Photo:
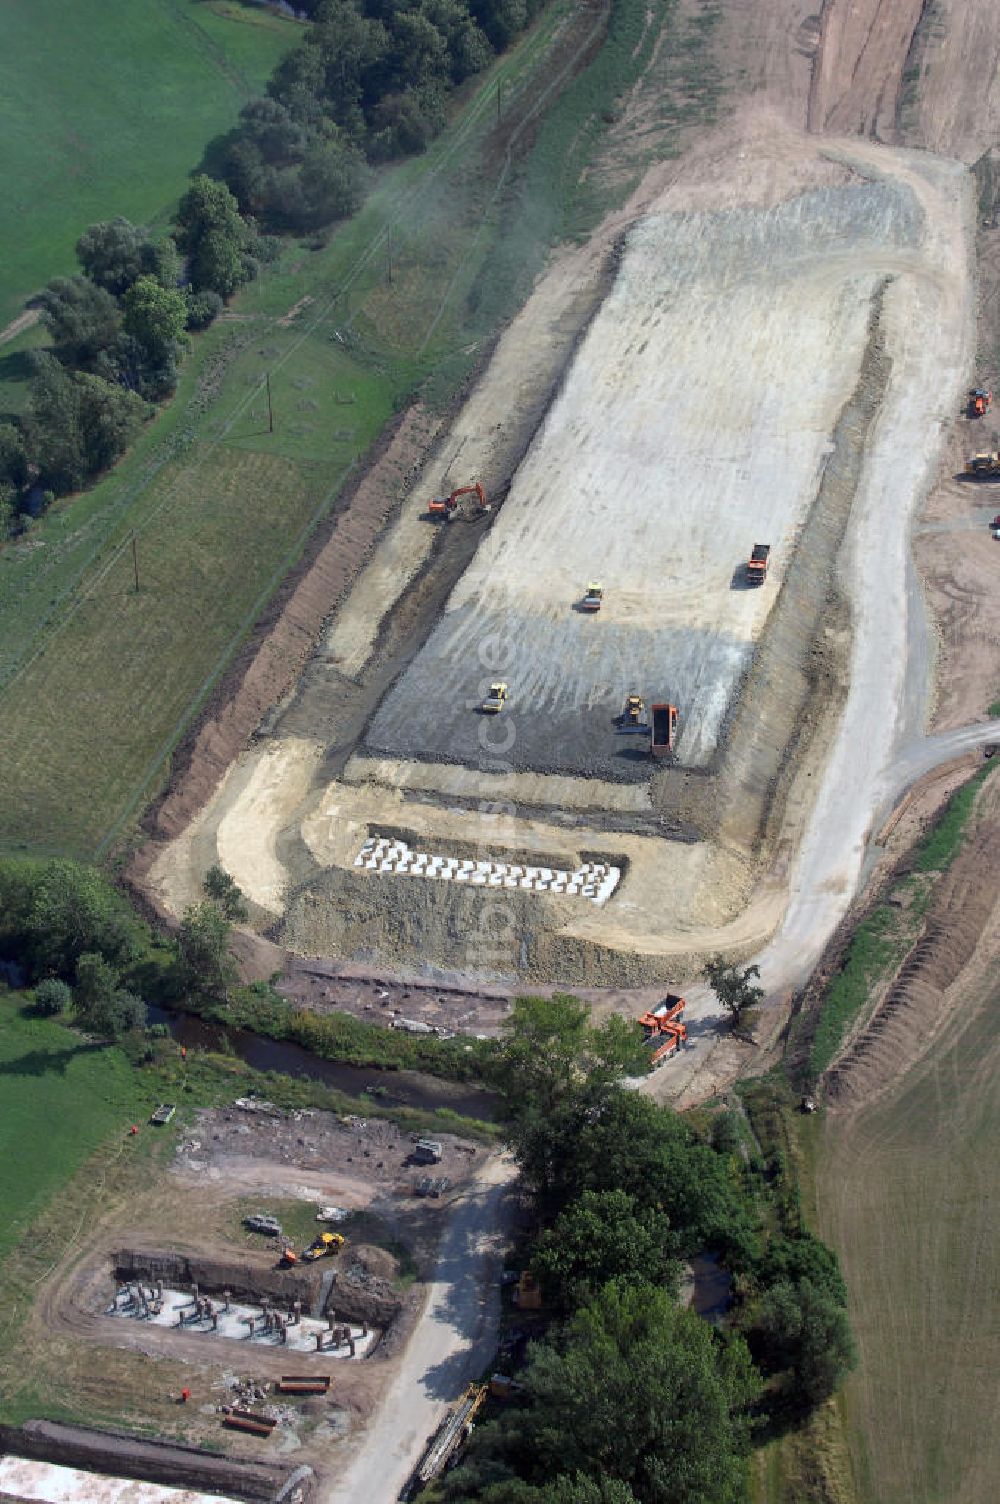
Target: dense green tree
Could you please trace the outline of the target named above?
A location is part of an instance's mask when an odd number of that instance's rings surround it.
[[[74,991],[74,1006],[81,1016],[86,1017],[96,1015],[108,1007],[120,985],[120,977],[117,968],[100,953],[87,951],[81,954],[76,961],[76,983]]]
[[[188,330],[197,331],[207,328],[216,318],[224,306],[222,298],[216,293],[208,291],[197,293],[189,292],[187,296],[187,311],[186,326]]]
[[[768,1285],[784,1280],[794,1282],[805,1279],[818,1289],[826,1291],[839,1304],[846,1305],[847,1291],[836,1254],[831,1248],[805,1229],[793,1237],[778,1237],[771,1240],[762,1263],[762,1279]]]
[[[518,1134],[514,1146],[529,1182],[540,1195],[543,1211],[555,1215],[587,1190],[602,1192],[621,1190],[631,1197],[638,1209],[662,1212],[668,1219],[682,1254],[690,1255],[709,1245],[740,1267],[757,1257],[758,1228],[751,1220],[729,1160],[700,1141],[682,1117],[637,1092],[611,1089],[596,1107],[584,1098],[559,1106]]]
[[[756,1326],[762,1340],[762,1358],[768,1368],[774,1371],[789,1370],[792,1398],[808,1406],[815,1406],[829,1398],[856,1363],[856,1354],[845,1309],[829,1290],[817,1286],[807,1279],[779,1281],[768,1290],[760,1304]]]
[[[626,1482],[620,1480],[605,1478],[589,1478],[579,1472],[573,1476],[561,1475],[548,1483],[536,1486],[517,1480],[488,1485],[477,1496],[486,1504],[641,1504]]]
[[[350,142],[330,139],[318,142],[305,154],[299,174],[306,227],[316,227],[354,213],[362,202],[366,173],[362,156]]]
[[[210,290],[225,298],[250,277],[251,269],[248,258],[253,242],[253,234],[240,216],[238,204],[227,186],[202,174],[193,179],[191,187],[181,200],[177,216],[176,240],[181,251],[188,257],[191,282],[196,291]]]
[[[147,413],[146,405],[139,395],[94,375],[80,373],[74,379],[78,408],[77,426],[85,475],[93,475],[111,466],[128,447]]]
[[[72,991],[68,984],[59,978],[46,978],[37,984],[34,990],[34,1006],[36,1011],[43,1016],[57,1016],[67,1013],[73,1001]]]
[[[236,967],[229,950],[231,925],[220,907],[212,901],[207,901],[186,910],[179,932],[176,976],[179,985],[184,992],[199,992],[225,999],[236,978]]]
[[[124,296],[124,327],[127,333],[141,345],[151,365],[158,366],[175,357],[183,341],[188,314],[188,306],[184,295],[174,289],[164,288],[152,276],[141,276]]]
[[[719,1000],[730,1013],[734,1025],[738,1024],[743,1012],[759,1003],[765,995],[763,989],[754,983],[760,975],[759,966],[753,965],[742,969],[735,965],[726,963],[721,956],[715,956],[705,967],[702,974],[715,992]]]
[[[678,1307],[671,1293],[651,1285],[614,1281],[573,1317],[560,1338],[534,1347],[522,1378],[527,1400],[508,1442],[520,1476],[535,1484],[570,1474],[622,1480],[644,1504],[734,1504],[743,1497],[743,1458],[748,1442],[747,1412],[761,1389],[744,1343],[737,1337],[723,1344],[705,1322]]]
[[[231,875],[217,863],[208,869],[203,882],[203,889],[207,897],[218,905],[226,919],[234,923],[246,922],[249,913],[242,890]]]
[[[592,1298],[599,1288],[615,1278],[639,1278],[676,1295],[681,1266],[676,1256],[677,1242],[666,1216],[657,1210],[637,1208],[634,1198],[619,1189],[600,1192],[585,1191],[566,1208],[537,1242],[531,1266],[541,1285],[546,1304],[568,1313]]]
[[[156,242],[149,241],[144,248],[143,261],[143,274],[151,276],[163,287],[167,289],[176,290],[181,280],[183,270],[179,253],[175,242],[168,237]]]
[[[147,410],[139,397],[95,375],[68,372],[50,355],[43,351],[32,358],[34,370],[23,420],[26,450],[37,468],[41,483],[59,495],[77,488],[91,475],[113,462],[128,444]]]
[[[0,422],[0,484],[8,485],[14,490],[19,490],[27,483],[29,472],[29,463],[23,432],[11,422]]]
[[[44,321],[60,359],[66,364],[78,368],[90,368],[100,354],[115,343],[121,323],[121,314],[113,296],[84,276],[59,277],[50,282],[38,298]]]
[[[148,239],[145,231],[121,216],[111,220],[92,224],[80,237],[76,246],[77,258],[86,276],[94,283],[116,297],[122,295],[142,273],[148,269]]]
[[[17,528],[19,513],[17,491],[9,482],[0,480],[0,543],[5,541],[14,534]]]
[[[616,1015],[597,1027],[590,1026],[588,1005],[571,996],[558,993],[551,997],[518,997],[504,1026],[505,1033],[492,1061],[491,1074],[514,1119],[550,1114],[564,1101],[575,1101],[582,1090],[594,1103],[642,1059],[640,1031]]]
[[[41,482],[58,494],[74,489],[82,483],[87,473],[79,422],[78,392],[72,376],[55,358],[45,351],[32,356],[32,372],[23,422],[27,451],[38,468]]]
[[[75,977],[78,958],[86,952],[97,952],[118,969],[133,963],[139,951],[141,928],[123,899],[95,869],[64,860],[54,860],[40,867],[13,868],[0,888],[0,898],[11,897],[7,933],[22,961],[34,978],[54,973],[66,978]]]

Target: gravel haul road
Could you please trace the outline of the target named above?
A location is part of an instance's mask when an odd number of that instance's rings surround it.
[[[485,1166],[475,1185],[455,1203],[453,1216],[443,1240],[424,1312],[379,1407],[361,1439],[361,1446],[339,1476],[317,1495],[323,1504],[389,1504],[398,1497],[445,1412],[472,1379],[477,1378],[495,1351],[500,1299],[500,1276],[506,1221],[502,1205],[516,1173],[512,1161],[497,1156]]]

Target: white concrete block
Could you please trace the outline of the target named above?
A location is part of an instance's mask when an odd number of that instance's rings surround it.
[[[486,885],[488,879],[485,873],[476,871],[470,875],[470,881],[473,885],[482,886]]]

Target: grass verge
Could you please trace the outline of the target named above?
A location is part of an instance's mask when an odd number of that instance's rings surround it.
[[[951,797],[944,809],[916,847],[911,863],[911,872],[894,883],[886,895],[859,924],[845,952],[840,970],[820,1003],[808,1057],[808,1075],[814,1081],[827,1069],[842,1047],[845,1037],[879,986],[893,975],[918,934],[936,878],[946,871],[957,854],[980,787],[993,766],[988,763]]]
[[[223,1027],[241,1028],[274,1040],[294,1042],[322,1060],[383,1070],[418,1070],[457,1081],[481,1081],[489,1047],[485,1042],[462,1036],[444,1039],[387,1028],[349,1016],[319,1013],[293,1005],[266,984],[258,983],[248,987],[235,989],[226,1003],[195,999],[186,1001],[184,1009]]]

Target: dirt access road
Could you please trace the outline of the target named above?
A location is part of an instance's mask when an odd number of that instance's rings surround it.
[[[396,1499],[420,1458],[424,1447],[446,1411],[471,1380],[479,1376],[495,1351],[503,1244],[506,1228],[503,1205],[516,1173],[512,1160],[499,1156],[489,1161],[471,1188],[455,1206],[452,1221],[444,1238],[423,1315],[359,1448],[333,1480],[318,1490],[322,1504],[356,1504],[363,1499],[382,1504]]]

